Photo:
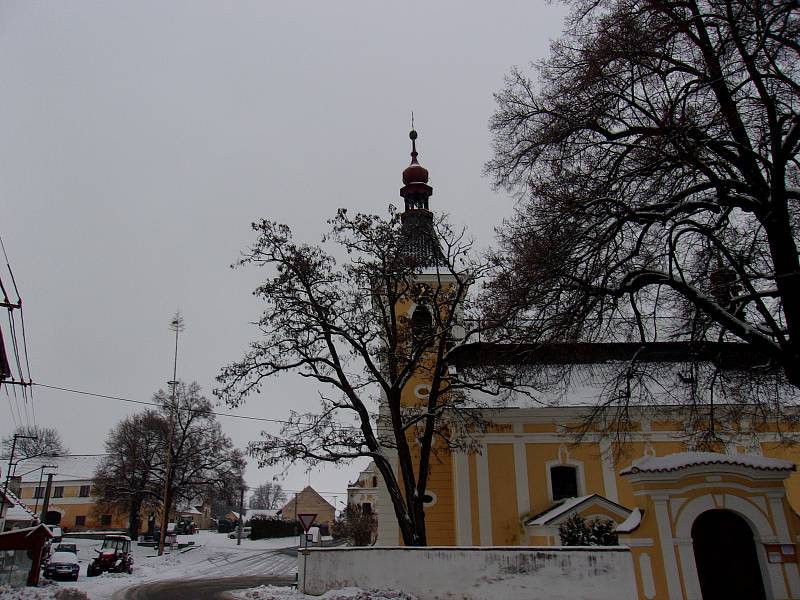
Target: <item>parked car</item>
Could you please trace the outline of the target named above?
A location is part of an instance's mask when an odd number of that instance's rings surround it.
[[[98,556],[94,558],[87,568],[87,575],[91,578],[107,571],[119,573],[127,572],[130,575],[133,571],[133,558],[130,548],[131,540],[128,536],[122,535],[106,535],[101,548],[96,550]]]
[[[78,554],[78,549],[77,544],[73,543],[61,543],[55,546],[54,552],[70,552],[74,554]]]
[[[63,533],[61,527],[56,525],[45,525],[51,531],[52,535],[51,542],[54,543],[59,543],[62,541]]]
[[[50,558],[44,570],[45,576],[51,578],[66,577],[74,581],[78,580],[80,568],[76,553],[68,551],[56,551]]]
[[[242,538],[249,538],[251,531],[251,527],[242,527]],[[238,539],[238,528],[230,533],[228,537],[231,539]]]

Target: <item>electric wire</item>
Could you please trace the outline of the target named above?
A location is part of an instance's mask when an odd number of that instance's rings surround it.
[[[83,395],[108,399],[130,403],[163,408],[163,405],[156,402],[152,402],[97,393],[41,383],[36,382],[31,385],[45,388],[68,392]],[[178,407],[177,410],[184,412],[206,412],[215,416],[281,424],[291,424],[292,421],[237,414],[233,414],[213,411],[198,411],[195,409]],[[341,426],[344,428],[349,428],[349,426]]]

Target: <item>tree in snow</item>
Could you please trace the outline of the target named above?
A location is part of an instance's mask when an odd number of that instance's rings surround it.
[[[129,516],[129,533],[134,540],[138,538],[142,510],[153,510],[158,507],[163,490],[162,476],[165,456],[165,441],[168,435],[168,423],[161,412],[154,410],[147,410],[125,418],[112,428],[105,442],[106,455],[98,465],[94,477],[98,505],[103,509],[110,508],[127,511]]]
[[[14,434],[27,436],[23,438],[17,438],[14,453],[15,459],[21,459],[42,456],[55,456],[69,453],[68,449],[65,445],[58,431],[54,428],[50,428],[37,425],[24,425],[16,428],[13,433],[3,438],[2,443],[2,451],[6,457],[10,456],[12,447],[14,443]]]
[[[267,482],[256,487],[252,495],[249,500],[249,508],[254,509],[278,509],[285,503],[287,496],[280,483],[272,482]]]
[[[574,513],[565,521],[559,525],[559,534],[562,546],[618,546],[618,539],[614,529],[613,521],[597,518],[587,523],[578,513]]]
[[[698,344],[719,341],[743,342],[764,368],[750,370],[749,378],[774,370],[793,386],[800,386],[800,264],[798,257],[800,191],[797,153],[800,146],[800,27],[794,2],[632,0],[573,0],[566,35],[553,44],[550,57],[536,66],[536,80],[515,68],[496,97],[498,107],[491,121],[495,156],[486,166],[496,185],[519,195],[517,214],[503,225],[496,258],[503,271],[491,284],[493,309],[514,314],[521,338],[533,343],[554,341],[685,340]],[[606,407],[624,413],[630,399],[623,384],[605,397]],[[696,372],[682,374],[691,388],[700,384]],[[782,419],[780,393],[769,408]],[[718,382],[716,369],[707,380]]]
[[[334,521],[331,532],[334,538],[345,538],[351,546],[367,546],[372,544],[377,531],[377,520],[374,514],[371,510],[364,510],[363,506],[349,504]]]
[[[322,240],[338,248],[344,258],[340,263],[324,247],[295,242],[289,227],[265,220],[252,225],[259,237],[238,264],[268,268],[268,278],[254,292],[267,306],[258,323],[261,334],[243,359],[222,369],[216,394],[233,407],[261,389],[267,378],[290,372],[321,383],[319,411],[289,414],[279,434],[263,432],[263,439],[250,444],[249,449],[263,467],[301,459],[309,464],[346,461],[362,457],[374,459],[388,493],[404,542],[408,546],[426,545],[424,504],[428,479],[438,455],[468,443],[467,436],[458,434],[465,428],[480,430],[484,425],[474,403],[468,403],[465,391],[480,388],[495,396],[514,381],[498,370],[486,371],[480,379],[465,379],[447,367],[451,352],[457,346],[473,339],[485,328],[468,319],[475,311],[470,288],[485,272],[487,265],[471,257],[471,245],[462,232],[455,232],[442,221],[430,224],[430,229],[411,235],[407,222],[392,209],[388,218],[362,214],[352,216],[342,209],[331,222],[332,232]],[[402,402],[422,380],[430,393],[413,406]],[[436,266],[432,268],[416,251],[421,247],[436,248]],[[396,455],[398,470],[394,470],[389,450]],[[409,306],[424,307],[408,315]],[[380,403],[380,420],[374,417]],[[427,283],[420,281],[424,270]]]
[[[124,419],[110,431],[106,443],[107,456],[99,463],[95,476],[100,505],[113,506],[127,510],[130,516],[129,529],[133,536],[137,535],[142,508],[164,509],[165,478],[169,477],[170,497],[166,510],[170,513],[176,504],[200,503],[208,498],[225,494],[243,487],[244,457],[223,432],[213,413],[210,401],[204,397],[198,384],[178,382],[173,404],[171,391],[158,390],[153,399],[161,405],[160,409],[147,411]],[[171,452],[169,470],[166,459],[168,452]],[[169,445],[170,433],[173,441]]]

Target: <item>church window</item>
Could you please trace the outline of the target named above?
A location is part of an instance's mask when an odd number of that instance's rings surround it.
[[[578,496],[578,476],[576,467],[565,465],[552,466],[550,472],[550,476],[552,488],[552,499],[557,500],[574,497]]]
[[[417,343],[428,341],[433,331],[433,320],[430,312],[425,306],[418,306],[412,315],[411,322],[412,333],[415,341]]]

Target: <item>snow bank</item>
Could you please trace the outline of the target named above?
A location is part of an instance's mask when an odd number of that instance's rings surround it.
[[[328,591],[321,596],[308,596],[298,591],[283,587],[261,586],[261,587],[229,592],[231,597],[242,600],[417,600],[415,596],[395,590],[366,590],[358,588],[346,588]]]
[[[21,588],[12,588],[5,586],[0,586],[0,600],[89,600],[89,596],[83,592],[75,588],[68,588],[49,585],[51,586],[36,588],[27,587]]]

